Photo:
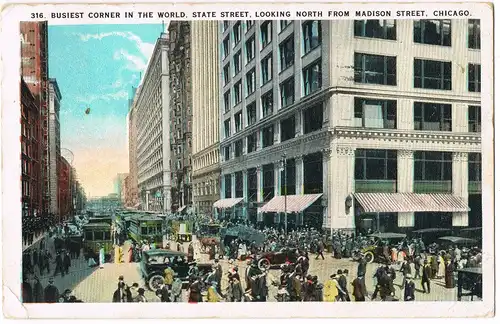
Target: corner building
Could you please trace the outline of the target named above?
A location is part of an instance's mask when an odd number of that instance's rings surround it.
[[[481,226],[481,193],[480,20],[341,20],[332,21],[223,21],[219,27],[221,82],[220,106],[221,160],[221,200],[214,205],[224,218],[239,218],[260,224],[281,226],[288,219],[288,227],[308,225],[332,229],[388,231],[403,231],[423,228]]]
[[[170,93],[169,86],[168,39],[166,33],[162,33],[156,44],[142,83],[136,94],[137,99],[134,109],[136,128],[133,132],[137,134],[136,146],[138,193],[143,210],[170,213],[172,201],[171,196],[171,181],[170,112],[169,99]]]

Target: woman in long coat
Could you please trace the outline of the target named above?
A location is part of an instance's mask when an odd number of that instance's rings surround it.
[[[103,266],[105,262],[105,255],[104,246],[100,246],[99,249],[99,264],[100,268],[103,268]]]
[[[326,281],[324,286],[323,295],[323,300],[326,302],[335,302],[339,293],[337,286],[337,283],[335,279],[336,275],[332,275],[329,280]]]
[[[134,248],[135,247],[131,244],[130,243],[128,250],[128,263],[130,263],[134,262],[133,254]]]
[[[446,266],[443,254],[440,254],[438,258],[439,265],[438,266],[438,272],[437,277],[440,278],[445,278]]]

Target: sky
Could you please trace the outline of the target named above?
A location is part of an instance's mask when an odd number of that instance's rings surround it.
[[[60,112],[60,130],[62,154],[66,156],[67,149],[73,153],[73,165],[88,196],[103,196],[113,192],[113,181],[117,174],[128,172],[127,122],[128,100],[132,95],[132,86],[138,86],[141,77],[144,73],[156,41],[163,29],[161,24],[139,25],[91,25],[69,26],[49,26],[49,76],[56,79],[62,96]],[[90,114],[84,113],[90,107]]]

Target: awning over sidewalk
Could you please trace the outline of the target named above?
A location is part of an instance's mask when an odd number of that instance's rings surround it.
[[[134,208],[138,208],[142,205],[141,204],[140,202],[136,204],[132,207]]]
[[[214,208],[229,208],[234,207],[234,206],[244,200],[242,199],[244,198],[224,198],[226,199],[221,199],[215,202],[213,205]]]
[[[185,205],[181,207],[176,211],[178,212],[182,212],[184,209],[185,211],[186,205]]]
[[[471,210],[462,198],[448,194],[429,194],[407,193],[354,193],[354,197],[359,203],[366,213],[412,212],[467,212]]]
[[[304,195],[286,195],[286,213],[296,213],[301,212],[314,203],[318,199],[323,195],[321,194],[308,194]],[[278,213],[285,212],[285,196],[275,196],[266,204],[257,211],[262,212],[274,212]]]

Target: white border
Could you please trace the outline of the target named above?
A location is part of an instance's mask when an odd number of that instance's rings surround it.
[[[467,9],[476,17],[481,18],[482,43],[481,54],[483,77],[482,84],[483,130],[482,134],[483,156],[483,229],[483,250],[484,297],[482,302],[423,302],[398,304],[392,303],[295,303],[291,304],[257,303],[250,304],[239,303],[165,304],[160,307],[156,304],[66,304],[42,305],[30,304],[22,305],[19,301],[20,274],[21,228],[20,220],[21,210],[20,200],[20,146],[19,72],[20,60],[19,21],[30,20],[29,13],[34,11],[34,6],[18,5],[7,6],[1,14],[2,33],[0,37],[2,89],[0,96],[2,109],[1,121],[2,155],[2,201],[7,203],[2,207],[3,234],[3,262],[3,297],[4,314],[11,318],[207,318],[300,318],[313,317],[317,318],[342,317],[479,317],[492,316],[494,308],[494,269],[493,194],[493,109],[483,109],[493,106],[493,44],[492,39],[493,23],[491,6],[485,3],[450,3],[441,0],[440,3],[419,4],[362,3],[328,3],[328,10],[340,9],[363,10],[402,7],[420,10],[424,8]],[[92,11],[97,10],[144,11],[168,10],[171,4],[155,5],[91,5],[59,5],[36,6],[36,12],[65,11]],[[215,4],[211,1],[189,5],[177,3],[172,10],[201,11],[205,8],[211,11],[227,11],[250,7],[263,9],[264,3],[243,4],[225,0]],[[266,9],[282,10],[286,7],[292,9],[319,10],[325,5],[303,1],[299,3],[277,3],[265,4]],[[70,21],[48,21],[50,25],[64,24],[109,23],[109,21],[86,20]],[[146,22],[120,19],[111,24]],[[230,9],[221,2],[232,2]],[[155,20],[150,23],[160,23],[162,20]],[[149,2],[163,2],[153,0]]]

